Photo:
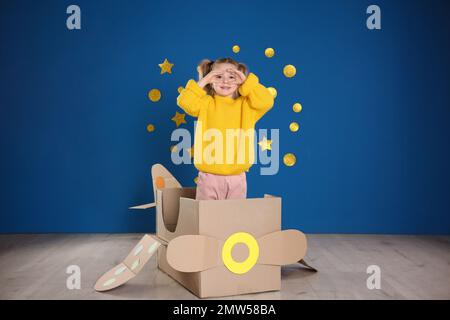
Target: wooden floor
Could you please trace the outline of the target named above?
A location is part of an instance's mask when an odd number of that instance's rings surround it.
[[[368,235],[308,235],[309,243],[309,251],[306,259],[312,265],[319,269],[319,273],[312,273],[294,265],[282,267],[282,291],[229,297],[225,299],[450,299],[450,237]],[[35,235],[0,235],[0,299],[195,299],[197,298],[157,268],[155,257],[151,260],[141,273],[124,286],[106,293],[98,293],[93,290],[93,286],[98,277],[123,259],[139,240],[142,234],[39,234]],[[70,265],[78,265],[81,269],[81,290],[67,290],[66,285],[66,268]],[[381,269],[381,290],[368,290],[366,284],[368,276],[366,269],[369,265],[378,265]]]

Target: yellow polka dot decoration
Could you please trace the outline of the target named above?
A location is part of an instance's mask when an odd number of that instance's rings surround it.
[[[277,96],[277,91],[276,89],[272,87],[268,87],[269,92],[271,93],[274,98],[278,97]]]
[[[240,51],[240,47],[238,45],[234,45],[232,48],[232,51],[235,53],[239,53]]]
[[[295,66],[291,65],[287,65],[283,68],[283,72],[286,77],[291,78],[295,76],[296,74],[296,70]]]
[[[272,58],[275,54],[275,52],[273,48],[266,48],[265,51],[265,56],[268,58]]]
[[[284,155],[283,160],[284,164],[289,167],[294,166],[296,162],[296,158],[294,154],[290,153],[288,153]]]
[[[231,235],[225,242],[222,248],[222,259],[224,264],[228,270],[236,274],[244,274],[251,270],[258,260],[259,256],[259,246],[257,241],[251,234],[244,232],[239,232]],[[232,250],[234,246],[239,243],[244,243],[248,248],[248,256],[245,261],[240,262],[236,262],[232,256]]]
[[[160,100],[161,98],[161,94],[160,90],[156,89],[151,89],[148,93],[148,97],[152,102],[156,102]]]
[[[299,124],[297,122],[293,122],[291,123],[290,123],[289,127],[290,131],[295,132],[297,132],[299,129]]]
[[[298,113],[302,111],[302,105],[299,103],[295,103],[292,108],[294,112]]]
[[[147,126],[147,130],[148,132],[152,132],[156,129],[155,128],[153,124],[148,124]]]

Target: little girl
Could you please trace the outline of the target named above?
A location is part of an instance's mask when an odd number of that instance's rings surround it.
[[[237,62],[230,58],[222,58],[215,61],[204,60],[198,65],[199,81],[189,80],[177,99],[177,103],[187,114],[198,118],[194,140],[194,165],[199,170],[196,194],[196,200],[246,199],[247,194],[246,173],[253,163],[254,151],[254,124],[274,105],[274,98],[268,89],[259,83],[258,77],[254,73],[249,73],[245,65]],[[219,150],[213,150],[217,153],[222,154],[225,160],[212,163],[201,160],[205,150],[209,150],[210,146],[204,144],[204,133],[211,129],[221,134],[223,139],[218,142],[214,141],[213,145],[219,143]],[[238,143],[230,143],[227,139],[227,129],[241,129],[245,132],[250,132],[248,138],[249,148],[244,148],[246,135],[237,137]],[[230,152],[232,161],[228,161],[226,152]],[[244,157],[244,162],[238,159]]]

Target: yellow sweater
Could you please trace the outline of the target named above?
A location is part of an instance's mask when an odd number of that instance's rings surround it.
[[[254,162],[254,124],[274,105],[274,99],[269,90],[260,83],[258,77],[251,72],[238,89],[241,96],[236,99],[217,95],[213,96],[207,95],[205,90],[200,87],[195,80],[189,80],[185,88],[181,92],[177,99],[177,103],[187,114],[198,118],[194,140],[194,165],[199,171],[221,175],[236,175],[248,170]],[[236,134],[239,130],[233,132],[226,129],[242,129],[241,134]]]

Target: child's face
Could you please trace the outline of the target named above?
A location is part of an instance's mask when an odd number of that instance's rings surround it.
[[[233,64],[227,63],[221,63],[214,66],[213,69],[215,71],[222,71],[222,74],[216,76],[212,84],[213,90],[214,88],[215,93],[221,96],[233,96],[237,89],[238,89],[238,85],[236,83],[236,77],[225,70],[232,69],[238,70]]]

